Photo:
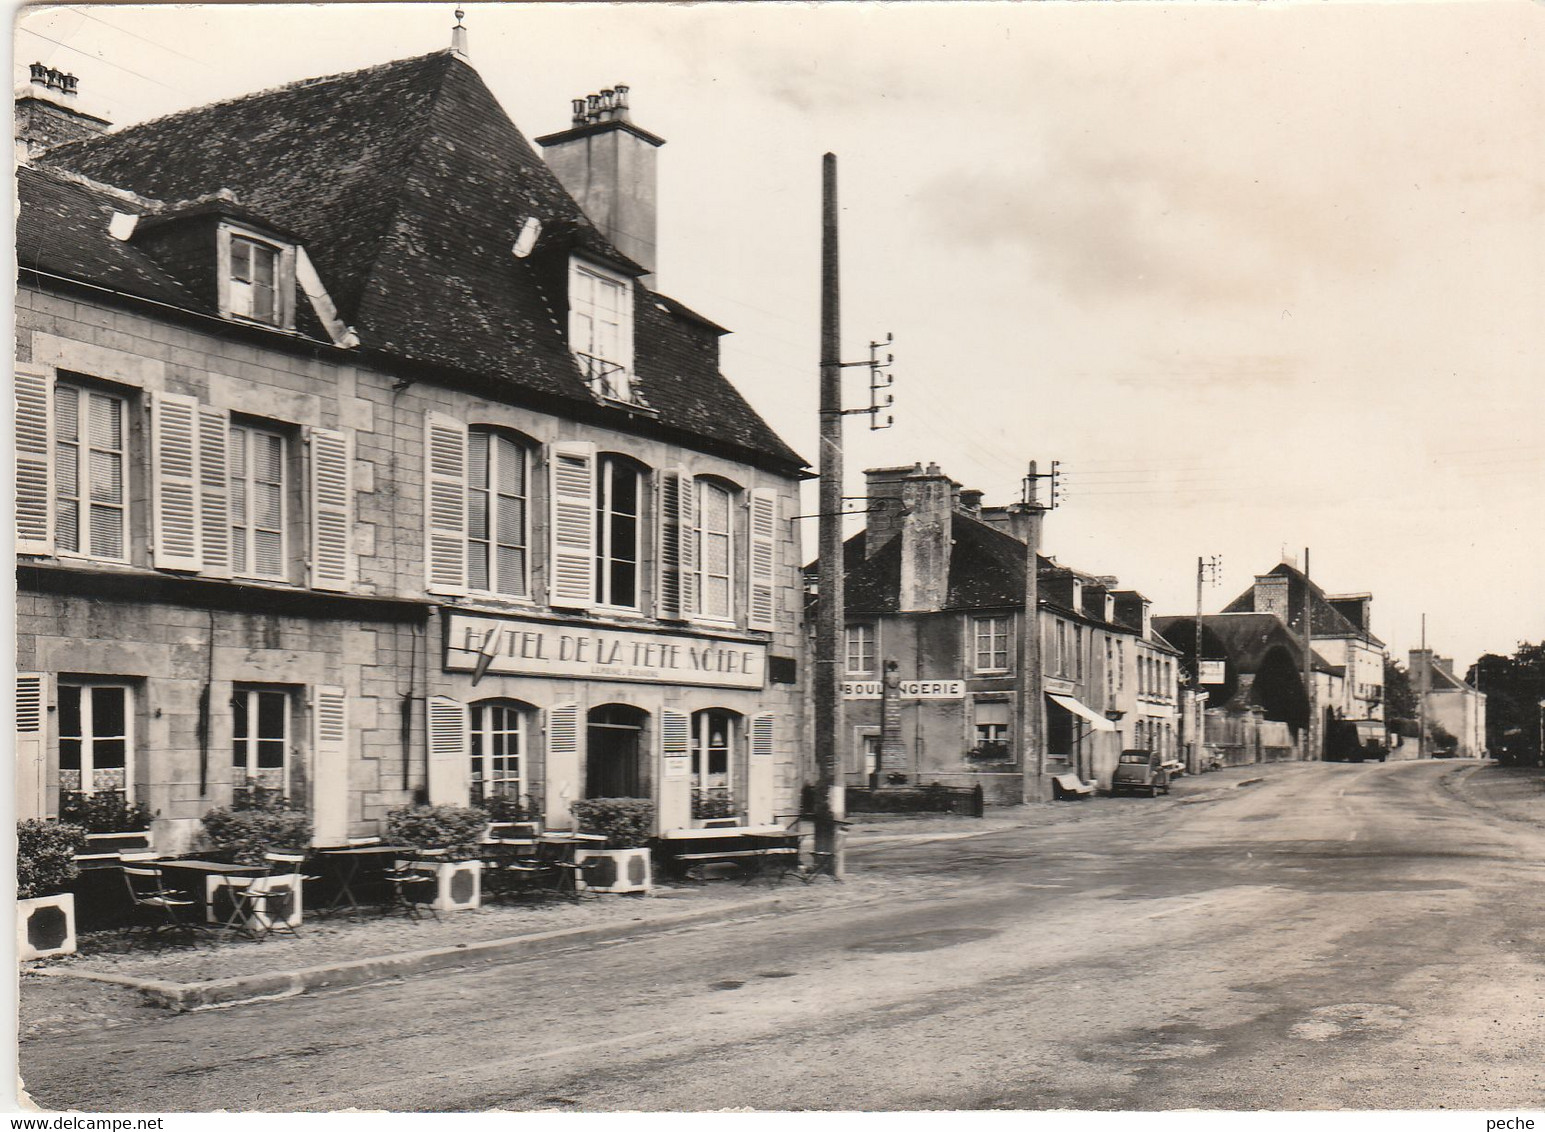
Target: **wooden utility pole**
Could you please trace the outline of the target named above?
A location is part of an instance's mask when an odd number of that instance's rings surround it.
[[[1419,758],[1427,758],[1429,743],[1427,715],[1428,696],[1430,677],[1430,668],[1426,640],[1426,616],[1424,612],[1421,616],[1421,640],[1420,651],[1421,671],[1418,683],[1419,693],[1418,705],[1419,727]]]
[[[840,880],[844,866],[839,825],[845,806],[840,747],[843,711],[838,653],[845,622],[842,511],[843,476],[840,308],[836,156],[828,152],[823,158],[823,191],[819,431],[819,596],[815,640],[814,703],[817,782],[815,805],[815,851],[818,861],[830,861],[832,875]]]
[[[1312,637],[1312,595],[1310,577],[1310,549],[1305,547],[1303,576],[1304,580],[1303,621],[1304,651],[1304,677],[1308,706],[1308,719],[1305,731],[1305,746],[1304,759],[1315,760],[1320,757],[1318,737],[1319,722],[1313,662]]]
[[[1023,615],[1017,641],[1016,660],[1020,678],[1017,684],[1017,711],[1019,723],[1022,771],[1026,778],[1024,794],[1026,801],[1045,801],[1045,708],[1038,608],[1038,562],[1042,522],[1046,509],[1037,499],[1037,464],[1032,460],[1025,483],[1024,502],[1019,506],[1024,518],[1026,545]]]

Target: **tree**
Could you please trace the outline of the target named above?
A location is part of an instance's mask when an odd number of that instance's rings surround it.
[[[1416,693],[1412,690],[1409,672],[1397,661],[1386,655],[1384,660],[1385,720],[1392,725],[1398,721],[1416,721],[1418,717]]]
[[[1541,701],[1545,699],[1545,642],[1535,644],[1521,643],[1513,656],[1484,654],[1468,672],[1468,682],[1486,695],[1486,731],[1488,749],[1499,761],[1516,765],[1545,765],[1541,752]]]

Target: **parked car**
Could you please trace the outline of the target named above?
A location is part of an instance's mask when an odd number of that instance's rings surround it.
[[[1131,749],[1122,751],[1112,777],[1110,792],[1113,796],[1124,791],[1136,792],[1146,791],[1151,798],[1161,792],[1168,794],[1170,785],[1170,773],[1158,753],[1139,749]]]

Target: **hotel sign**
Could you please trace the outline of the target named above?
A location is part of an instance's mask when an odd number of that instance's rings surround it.
[[[899,698],[920,699],[963,699],[965,694],[965,682],[961,680],[904,680],[899,683],[898,694]],[[842,694],[844,699],[882,699],[883,681],[846,681],[842,683]]]
[[[508,675],[601,679],[744,689],[762,689],[766,678],[766,646],[759,643],[698,637],[682,634],[652,633],[451,613],[447,620],[445,670]]]

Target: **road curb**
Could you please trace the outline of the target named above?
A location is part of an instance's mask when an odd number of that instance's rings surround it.
[[[647,936],[678,929],[765,915],[798,905],[784,897],[769,897],[729,907],[688,912],[641,921],[625,921],[592,927],[570,928],[304,968],[188,983],[55,967],[31,968],[28,973],[54,978],[75,978],[136,989],[156,1005],[178,1011],[264,999],[287,997],[318,990],[341,989],[408,975],[501,962],[533,952]]]

